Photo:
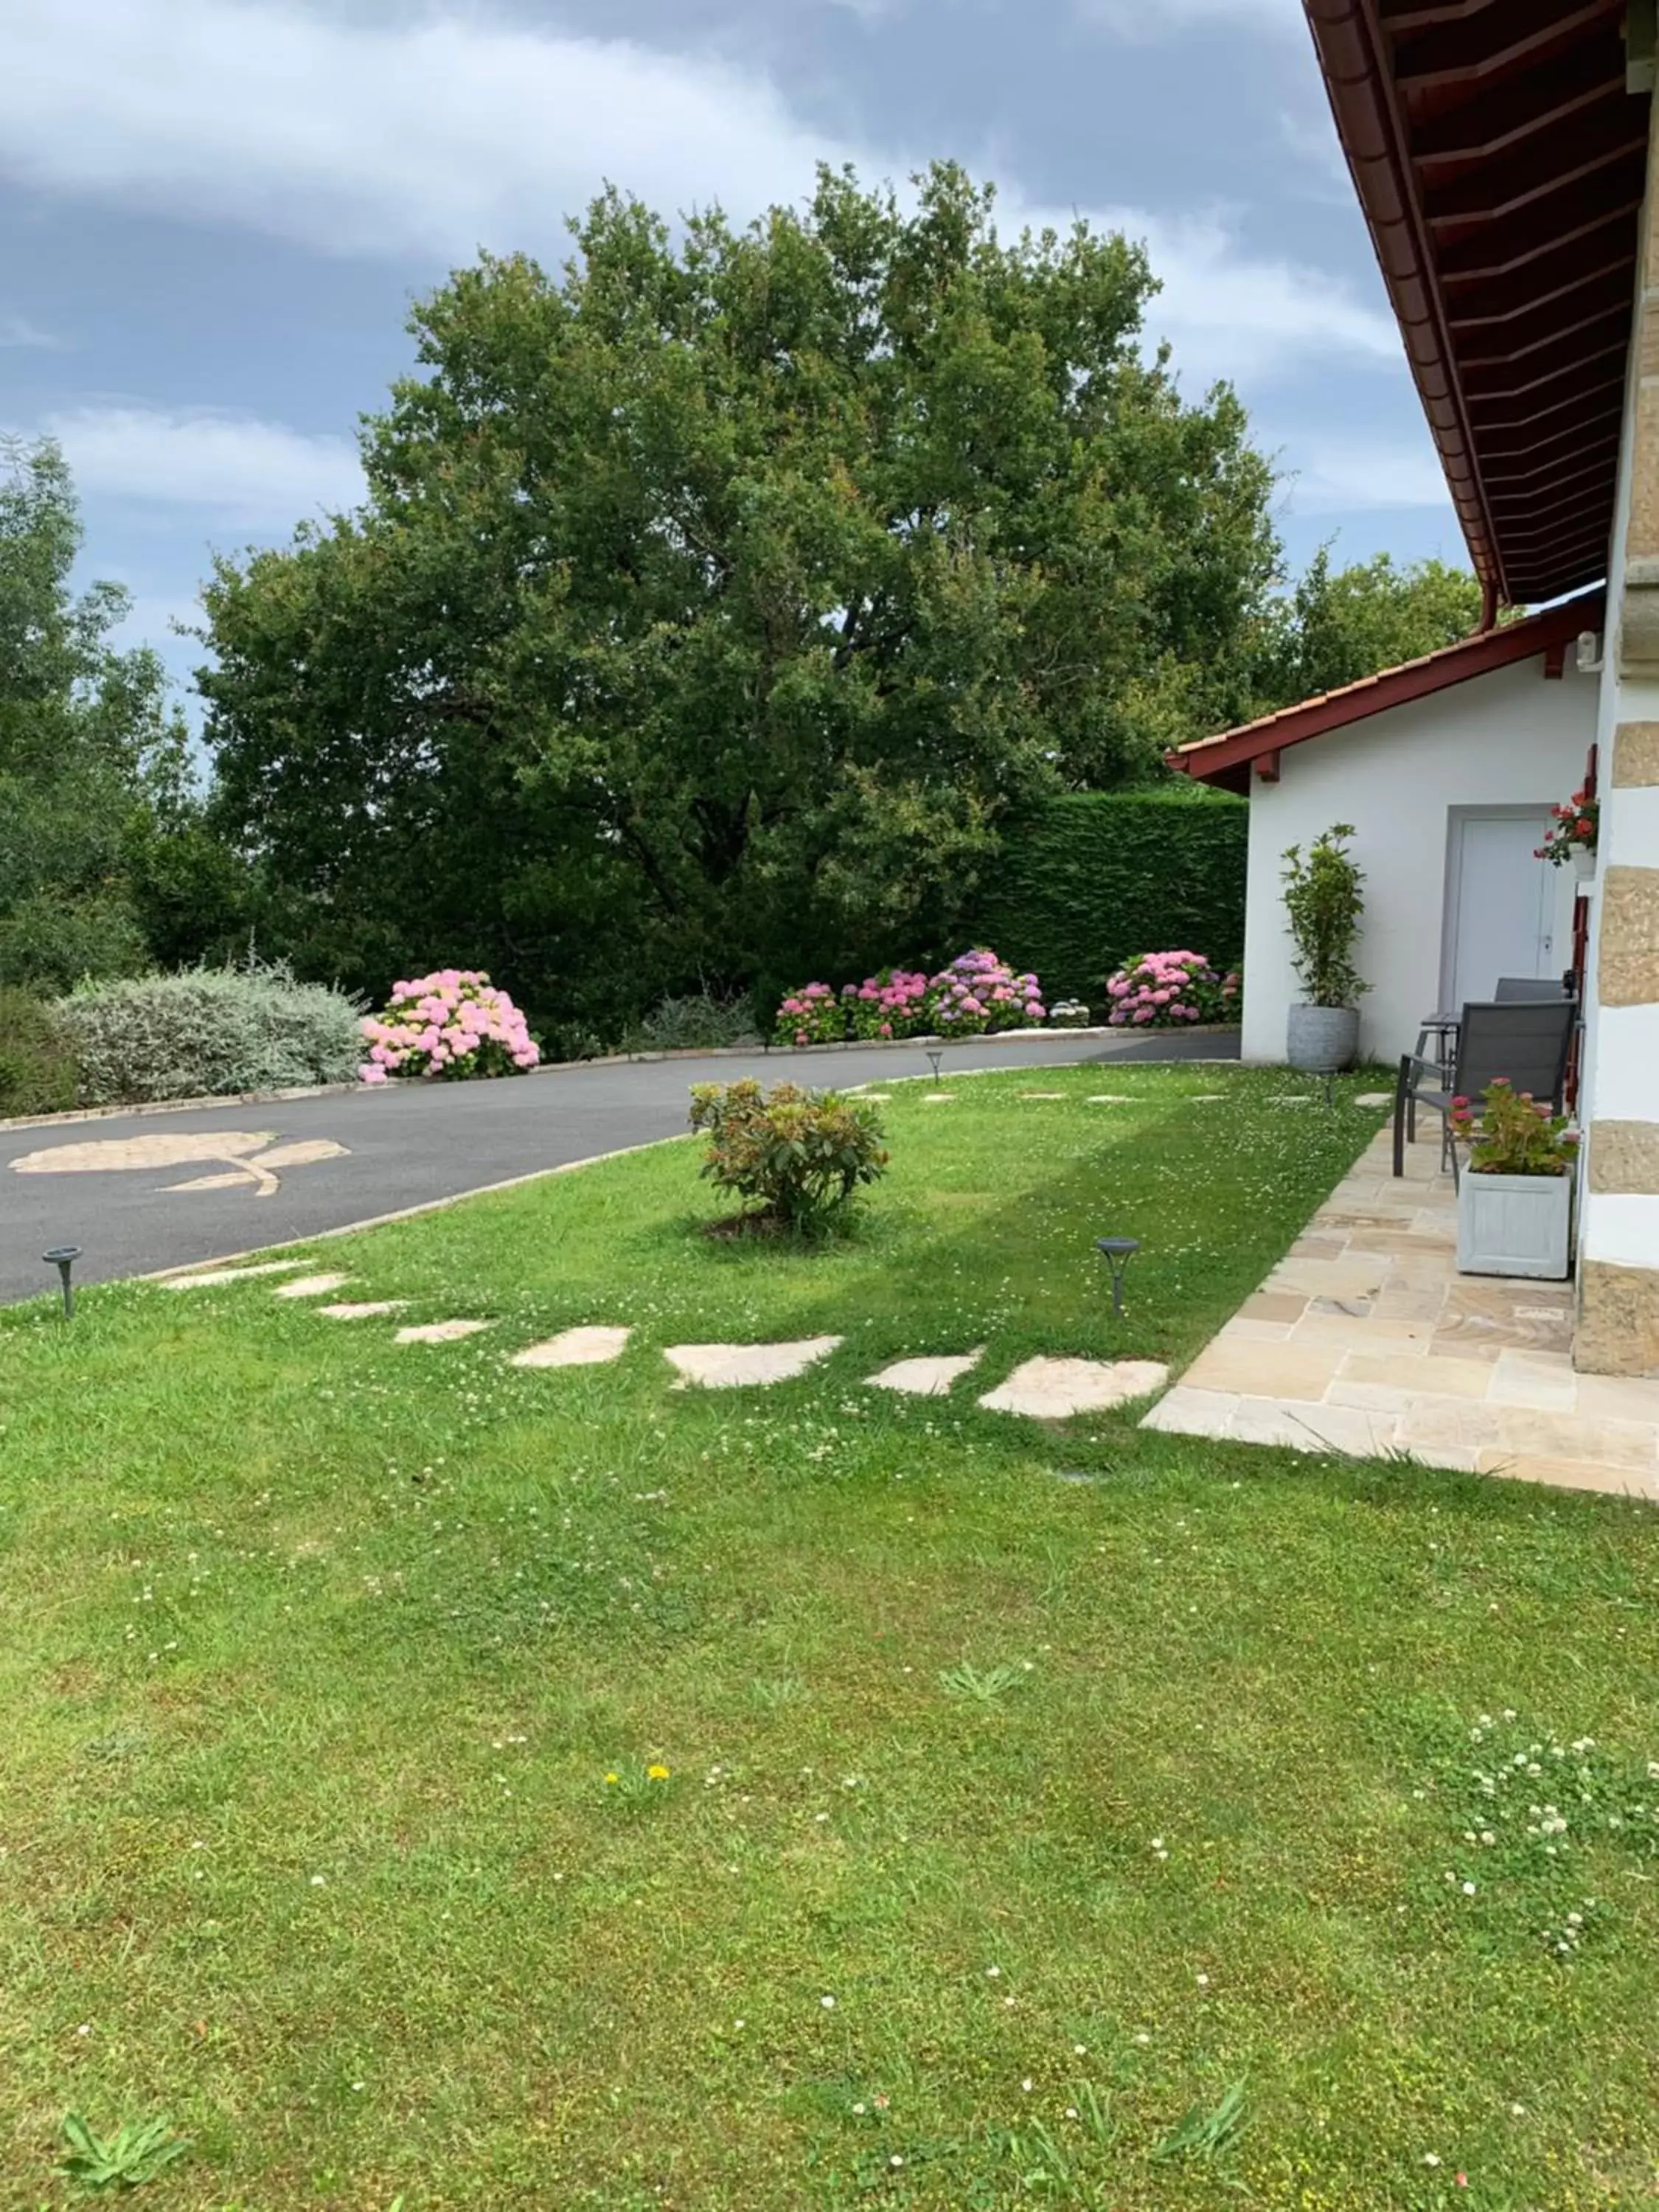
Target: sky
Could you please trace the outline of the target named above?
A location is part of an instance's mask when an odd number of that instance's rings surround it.
[[[1465,556],[1334,131],[1298,0],[0,0],[0,430],[59,438],[75,470],[88,526],[84,574],[114,577],[134,596],[125,641],[154,642],[182,678],[203,656],[173,626],[197,619],[195,594],[216,553],[287,541],[296,522],[349,507],[360,495],[356,428],[410,362],[409,307],[483,247],[562,258],[567,222],[608,179],[668,214],[717,201],[736,219],[806,196],[817,160],[854,161],[865,178],[902,180],[932,157],[952,156],[996,185],[1005,226],[1085,217],[1145,240],[1163,288],[1148,313],[1148,338],[1168,338],[1184,391],[1230,379],[1285,476],[1278,520],[1294,568],[1334,537],[1336,559]]]

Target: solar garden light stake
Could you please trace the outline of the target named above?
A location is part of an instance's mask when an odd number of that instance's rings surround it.
[[[941,1048],[929,1048],[926,1052],[932,1068],[933,1085],[936,1089],[941,1087],[941,1076],[940,1073],[943,1054]]]
[[[1129,1260],[1140,1249],[1140,1240],[1133,1237],[1116,1237],[1096,1239],[1096,1248],[1106,1259],[1111,1272],[1113,1310],[1115,1316],[1121,1317],[1123,1311],[1123,1284]]]
[[[70,1246],[49,1249],[42,1256],[45,1262],[57,1267],[60,1276],[64,1320],[72,1320],[74,1313],[74,1293],[71,1278],[73,1264],[81,1255],[81,1248]]]

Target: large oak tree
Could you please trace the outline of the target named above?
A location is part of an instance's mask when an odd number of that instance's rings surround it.
[[[1150,771],[1164,745],[1252,704],[1249,651],[1275,568],[1270,473],[1228,388],[1190,402],[1140,338],[1154,277],[1136,245],[1089,231],[1000,238],[988,192],[942,164],[908,201],[825,171],[810,204],[736,229],[716,212],[671,229],[639,204],[607,193],[576,228],[576,254],[556,277],[518,256],[461,270],[414,314],[420,365],[362,435],[369,495],[360,512],[218,571],[205,596],[216,665],[202,672],[224,823],[259,860],[295,950],[369,984],[437,957],[492,964],[544,1012],[593,1020],[699,973],[724,982],[925,950],[949,936],[1012,805],[1048,784],[1111,782]]]

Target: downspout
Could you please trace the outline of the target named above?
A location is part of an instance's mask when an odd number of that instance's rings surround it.
[[[1479,629],[1480,635],[1489,631],[1496,625],[1498,605],[1498,594],[1497,582],[1489,574],[1482,580],[1481,611]]]

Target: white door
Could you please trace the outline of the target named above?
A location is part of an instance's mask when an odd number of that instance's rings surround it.
[[[1568,953],[1557,954],[1555,937],[1557,872],[1534,855],[1548,818],[1547,803],[1533,808],[1458,811],[1452,818],[1444,987],[1446,1006],[1454,1010],[1472,1000],[1491,1000],[1499,977],[1557,977],[1567,963]]]

